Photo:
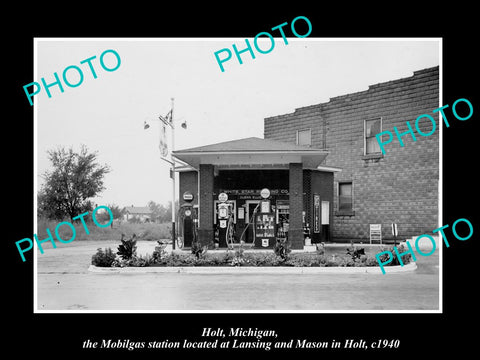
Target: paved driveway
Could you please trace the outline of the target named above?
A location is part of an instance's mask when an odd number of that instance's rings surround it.
[[[59,244],[56,249],[46,249],[43,255],[38,254],[37,273],[37,310],[60,310],[115,311],[119,310],[152,311],[182,311],[215,310],[230,311],[244,310],[251,311],[277,311],[300,310],[304,311],[409,310],[439,310],[439,283],[438,252],[428,257],[417,256],[418,269],[412,272],[391,274],[327,274],[277,275],[267,274],[257,275],[247,274],[237,275],[156,273],[142,274],[108,273],[92,273],[88,271],[91,258],[98,247],[115,249],[119,241],[81,241],[68,244]],[[156,242],[138,242],[138,250],[140,254],[153,251]]]

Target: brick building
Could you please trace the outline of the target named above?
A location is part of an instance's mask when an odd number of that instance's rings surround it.
[[[250,138],[175,151],[173,155],[187,165],[180,168],[180,194],[193,193],[193,206],[198,214],[198,237],[203,244],[219,243],[224,246],[222,239],[229,228],[234,228],[235,241],[243,240],[257,247],[271,247],[273,243],[263,238],[287,236],[294,248],[302,248],[305,244],[323,241],[369,241],[371,224],[381,224],[382,240],[391,239],[391,223],[397,223],[400,239],[430,232],[438,226],[439,129],[427,137],[419,136],[415,143],[410,134],[402,135],[403,147],[393,142],[388,145],[386,154],[382,154],[375,135],[380,132],[397,127],[400,133],[407,131],[406,120],[413,124],[419,115],[431,113],[438,124],[438,113],[432,114],[433,109],[439,108],[439,68],[435,67],[414,72],[413,76],[370,86],[368,90],[332,98],[329,102],[298,108],[292,113],[269,117],[264,120],[264,139]],[[230,203],[232,227],[219,218],[220,194],[224,193]],[[264,199],[261,194],[263,188],[269,189],[269,211],[258,210]],[[431,121],[419,121],[418,128],[425,133],[432,131]],[[260,221],[262,211],[265,224]]]
[[[320,165],[328,154],[324,150],[277,141],[253,137],[176,151],[175,157],[189,165],[180,169],[180,194],[188,193],[193,195],[193,207],[198,209],[198,235],[201,243],[210,245],[216,242],[221,248],[226,246],[226,232],[229,228],[220,215],[219,207],[222,202],[220,193],[229,198],[225,202],[231,205],[231,217],[235,243],[242,241],[256,247],[273,247],[277,238],[288,237],[293,249],[303,249],[306,236],[315,243],[326,239],[329,233],[326,228],[331,221],[332,212],[330,204],[333,200],[333,174],[338,168]],[[262,196],[262,189],[268,189],[268,196]],[[305,234],[312,221],[312,229]],[[268,200],[266,208],[261,203]]]
[[[369,237],[370,224],[381,224],[383,239],[392,239],[391,222],[397,223],[400,239],[430,232],[438,227],[439,133],[438,113],[432,114],[432,110],[439,107],[439,68],[435,67],[414,72],[412,76],[370,86],[368,90],[332,98],[328,102],[299,108],[292,113],[266,118],[264,124],[264,137],[290,143],[301,144],[328,151],[322,166],[339,166],[343,171],[334,173],[334,186],[332,238],[337,241],[349,240],[366,241]],[[386,147],[386,154],[382,154],[374,135],[385,130],[393,131],[395,125],[400,134],[408,130],[406,120],[414,127],[415,119],[422,114],[431,114],[435,119],[438,129],[429,137],[417,136],[415,143],[410,134],[402,135],[403,147],[396,141]],[[419,129],[426,134],[432,130],[431,121],[419,121]]]

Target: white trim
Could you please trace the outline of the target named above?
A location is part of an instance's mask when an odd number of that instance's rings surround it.
[[[187,152],[177,151],[173,152],[173,155],[176,159],[178,156],[199,155],[228,155],[233,154],[237,155],[268,154],[308,155],[316,154],[323,155],[328,155],[328,151],[317,149],[300,149],[298,150],[245,150],[241,151],[239,150],[207,151],[185,151]],[[178,159],[182,161],[184,160]]]
[[[343,169],[329,166],[321,166],[321,165],[312,170],[315,170],[327,172],[341,172],[342,170]]]

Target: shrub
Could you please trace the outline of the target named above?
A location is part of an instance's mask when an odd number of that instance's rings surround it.
[[[249,259],[244,256],[244,251],[243,247],[239,246],[241,247],[235,249],[234,256],[231,260],[230,263],[231,266],[238,266],[247,265],[250,263]]]
[[[377,266],[379,265],[375,257],[367,257],[366,261],[365,262],[365,266]]]
[[[351,248],[347,248],[347,255],[349,255],[353,261],[354,261],[358,259],[363,255],[365,255],[365,251],[364,248],[358,248],[354,246],[349,247]]]
[[[391,256],[393,261],[389,262],[391,263],[385,264],[385,266],[389,266],[400,265],[396,250],[395,252],[393,248],[393,247],[386,249],[382,247],[381,251],[389,251],[393,255],[387,254],[382,254],[379,259],[382,262],[386,262]],[[410,253],[407,254],[402,256],[402,261],[404,265],[410,263],[412,258]],[[400,254],[404,253],[406,249],[405,248],[402,243],[402,245],[397,246],[397,250]],[[378,260],[377,263],[378,265]]]
[[[221,256],[213,256],[210,260],[210,265],[213,266],[225,266],[231,263],[232,262],[232,258],[230,254],[228,253],[226,253]]]
[[[327,262],[327,256],[323,254],[318,256],[318,261],[320,265],[321,266],[325,266]]]
[[[325,253],[325,245],[322,241],[321,243],[317,243],[316,246],[316,250],[318,255],[324,255]]]
[[[128,265],[130,266],[134,266],[141,267],[149,266],[151,262],[151,257],[147,254],[146,253],[145,257],[141,256],[142,255],[133,257],[128,261],[132,262]]]
[[[312,256],[290,256],[284,263],[284,265],[288,266],[299,267],[305,267],[318,266],[316,259],[311,257]]]
[[[118,246],[118,250],[117,255],[121,255],[119,256],[124,260],[128,260],[132,258],[136,255],[136,237],[135,233],[129,240],[123,240],[124,234],[122,234],[122,238],[121,240],[122,244]]]
[[[289,242],[285,239],[280,239],[279,237],[276,242],[274,248],[274,253],[282,259],[282,260],[286,260],[288,255],[291,251]]]
[[[163,266],[170,266],[174,267],[183,266],[193,266],[194,263],[196,259],[196,257],[192,255],[188,255],[186,256],[173,253],[166,256],[158,263],[158,265]]]
[[[410,253],[406,254],[407,255],[402,256],[402,260],[403,264],[407,264],[411,262],[412,257]],[[391,265],[394,265],[393,263],[395,262],[395,265],[401,265],[400,264],[397,255],[395,251],[392,251],[394,257],[392,262]],[[397,252],[401,254],[405,252],[406,250],[403,244],[402,244],[398,246],[397,247]]]
[[[205,256],[208,250],[208,246],[202,246],[198,240],[194,241],[193,242],[191,248],[191,252],[197,259],[201,257],[201,256]]]
[[[110,267],[114,261],[116,257],[116,256],[112,251],[110,248],[106,248],[104,252],[101,248],[97,248],[97,253],[92,256],[92,262],[91,260],[92,265],[102,267]]]
[[[159,245],[160,246],[156,246],[154,252],[153,250],[152,256],[150,260],[150,264],[155,264],[160,262],[168,255],[166,251],[165,250],[166,244],[162,243],[161,241],[157,241],[157,242]]]
[[[280,257],[278,256],[274,253],[258,254],[253,253],[251,254],[247,254],[246,256],[248,259],[250,265],[253,266],[278,266],[282,264],[283,264],[284,260]]]

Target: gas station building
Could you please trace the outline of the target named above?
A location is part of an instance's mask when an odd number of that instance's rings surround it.
[[[335,167],[320,166],[327,155],[327,151],[266,139],[252,137],[182,150],[174,152],[175,157],[190,166],[180,170],[180,194],[187,192],[194,194],[193,204],[198,210],[198,239],[203,244],[211,244],[217,241],[221,247],[225,246],[224,237],[218,234],[221,225],[218,216],[219,194],[226,194],[231,205],[236,241],[242,240],[247,244],[255,244],[255,237],[263,239],[263,243],[259,241],[256,247],[273,247],[276,238],[287,235],[292,249],[302,249],[304,245],[304,231],[308,226],[312,243],[330,239],[329,225],[333,214],[331,204],[333,200],[333,173],[341,170]],[[262,199],[261,189],[269,189],[270,209],[262,209],[258,207]],[[254,219],[255,214],[265,214],[258,218]]]
[[[367,90],[332,98],[327,102],[296,108],[295,112],[264,118],[264,138],[248,138],[175,151],[172,155],[187,165],[176,170],[180,172],[179,186],[180,203],[183,203],[182,195],[187,192],[193,195],[193,206],[198,216],[198,238],[202,244],[218,244],[225,247],[219,228],[225,229],[225,221],[219,218],[218,207],[223,201],[230,204],[235,240],[250,243],[257,247],[272,247],[275,239],[287,236],[292,249],[301,249],[310,243],[327,242],[369,242],[373,227],[379,232],[381,241],[393,239],[391,229],[395,226],[401,239],[430,233],[438,227],[440,155],[439,131],[435,131],[432,135],[415,139],[409,134],[406,121],[413,123],[421,114],[431,114],[440,128],[438,113],[431,113],[440,106],[439,91],[439,66],[416,71],[411,76],[369,86]],[[385,130],[393,131],[394,127],[401,133],[403,145],[396,142],[389,144],[385,155],[381,152],[375,135]],[[427,119],[416,124],[423,133],[431,133],[432,123]],[[263,200],[269,200],[269,206],[263,206]]]

